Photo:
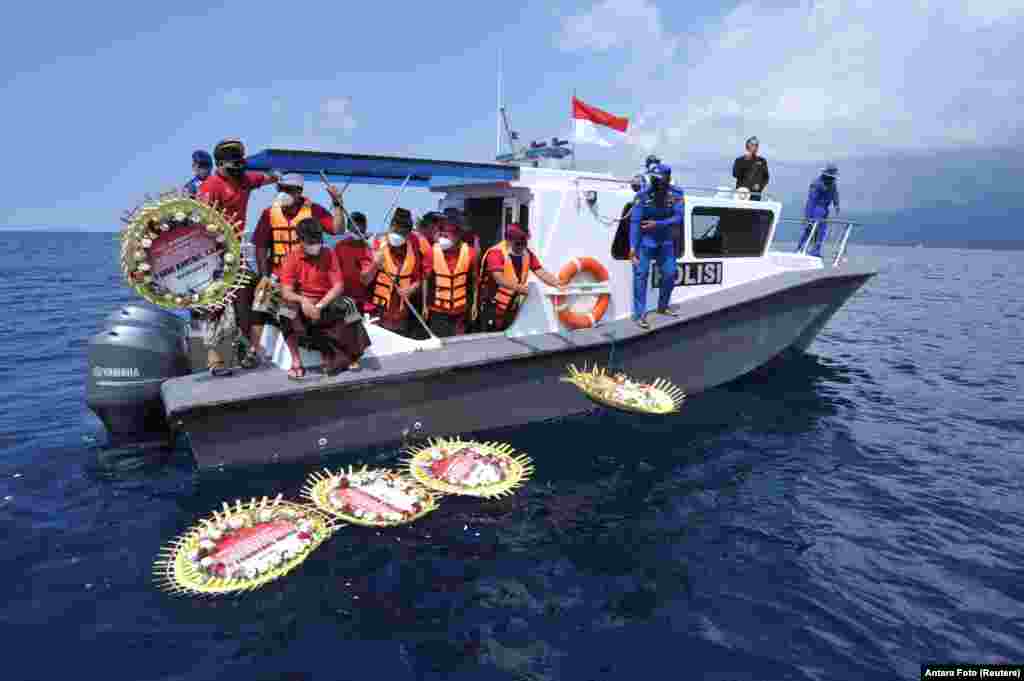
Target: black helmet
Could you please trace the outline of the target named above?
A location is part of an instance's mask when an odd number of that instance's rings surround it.
[[[214,159],[219,162],[230,161],[240,161],[244,159],[245,155],[245,149],[244,145],[240,140],[231,138],[223,140],[216,145],[214,149]]]

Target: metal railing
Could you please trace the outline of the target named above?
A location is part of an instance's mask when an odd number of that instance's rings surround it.
[[[727,186],[712,187],[683,185],[672,184],[673,188],[681,189],[686,193],[697,196],[736,199],[740,198],[740,190]],[[575,181],[577,185],[583,182],[606,182],[620,185],[624,185],[628,188],[633,182],[633,178],[602,177],[598,176],[580,176]],[[759,197],[756,199],[748,198],[747,200],[777,201],[777,198],[768,192],[749,192],[749,197]]]
[[[843,225],[840,238],[831,261],[832,266],[838,266],[844,256],[853,227],[863,224],[854,221],[838,219],[813,220],[792,218],[781,218],[780,222],[800,224],[806,227],[809,225],[809,229],[802,234],[796,252],[800,254],[806,255],[810,246],[814,243],[816,237],[822,226]],[[834,239],[836,232],[832,232],[831,235],[827,234],[821,245],[822,249],[829,243],[829,235]]]

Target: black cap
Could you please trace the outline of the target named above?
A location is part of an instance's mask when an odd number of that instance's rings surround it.
[[[358,222],[362,224],[366,224],[367,219],[364,213],[356,211],[351,214],[351,218],[354,222]]]
[[[392,224],[397,224],[400,228],[407,229],[412,229],[413,223],[411,212],[407,209],[399,207],[395,209],[392,219]]]
[[[214,158],[218,161],[238,161],[244,159],[245,149],[243,143],[237,139],[231,138],[220,141],[214,149]]]
[[[323,239],[323,230],[321,225],[316,219],[310,218],[305,218],[299,222],[296,228],[297,235],[302,242],[306,244],[314,244],[321,243]]]

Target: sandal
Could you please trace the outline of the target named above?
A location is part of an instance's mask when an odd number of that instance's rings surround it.
[[[240,361],[241,368],[251,369],[259,367],[262,363],[262,358],[261,356],[254,347],[250,347],[249,349]]]
[[[301,367],[294,367],[288,370],[288,374],[287,375],[289,380],[303,380],[306,376],[306,372],[305,368],[300,366]]]
[[[233,370],[227,367],[222,363],[209,366],[209,373],[215,377],[224,377],[233,375]]]

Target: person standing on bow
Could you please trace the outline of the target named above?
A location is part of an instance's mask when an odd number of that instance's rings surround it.
[[[422,298],[422,284],[430,269],[430,261],[423,258],[419,238],[413,233],[413,223],[410,211],[400,207],[395,209],[391,224],[385,239],[376,251],[370,266],[363,274],[363,282],[370,286],[371,301],[379,317],[378,326],[411,338],[415,333],[413,324],[419,325],[408,305],[418,305]]]
[[[215,146],[213,155],[217,170],[202,182],[197,193],[197,198],[207,203],[217,205],[236,226],[236,232],[240,239],[244,233],[250,193],[253,189],[275,183],[280,179],[275,175],[246,171],[245,148],[239,139],[224,139]],[[216,376],[230,375],[231,370],[227,368],[225,360],[215,346],[221,341],[240,333],[243,338],[248,338],[251,328],[251,311],[256,282],[254,276],[249,284],[237,291],[232,306],[209,321],[207,334],[208,364],[211,372]],[[255,269],[256,262],[248,265]]]
[[[529,294],[528,280],[531,272],[548,285],[563,290],[567,287],[552,274],[543,268],[538,258],[528,247],[529,232],[517,223],[506,226],[505,240],[488,249],[482,260],[478,300],[480,307],[480,330],[486,332],[504,331],[515,321],[522,299]]]
[[[655,261],[661,272],[661,278],[657,311],[661,314],[673,317],[678,315],[669,308],[669,302],[675,282],[676,272],[676,260],[674,234],[683,221],[683,201],[675,196],[670,186],[671,168],[660,163],[649,176],[647,189],[638,195],[632,211],[630,233],[630,258],[634,266],[633,319],[641,328],[650,329],[647,319],[647,292],[651,262]]]
[[[462,232],[459,225],[444,220],[437,236],[436,242],[431,249],[432,261],[426,289],[428,324],[435,336],[441,338],[466,334],[472,310],[472,294],[474,290],[477,255],[474,248],[462,240]]]
[[[812,228],[814,228],[814,243],[809,252],[811,256],[821,257],[821,249],[827,237],[829,212],[830,206],[834,204],[837,216],[840,211],[838,186],[837,188],[838,169],[834,163],[827,163],[820,175],[810,186],[804,213],[807,224],[801,237],[797,250],[802,251],[807,244]]]
[[[751,192],[750,200],[760,200],[761,194],[769,182],[770,176],[766,159],[758,155],[759,141],[756,136],[748,139],[745,146],[746,154],[737,158],[734,162],[733,169],[733,175],[736,180],[736,189],[745,188]]]
[[[279,280],[283,263],[288,253],[302,246],[295,227],[307,217],[316,220],[324,231],[331,234],[338,234],[344,225],[345,213],[338,189],[329,184],[326,189],[333,202],[333,214],[303,195],[304,177],[299,173],[291,173],[283,176],[278,183],[278,194],[272,205],[263,211],[252,237],[256,255],[256,263],[260,277],[273,277]],[[253,368],[261,364],[263,351],[261,341],[265,324],[279,326],[276,316],[263,312],[253,311],[252,317],[249,349],[240,364],[245,368]],[[281,330],[287,335],[288,327],[284,326]]]
[[[194,197],[198,194],[200,186],[210,174],[213,167],[213,160],[210,154],[204,150],[195,150],[192,155],[192,164],[193,176],[184,186],[184,190],[189,196]]]

